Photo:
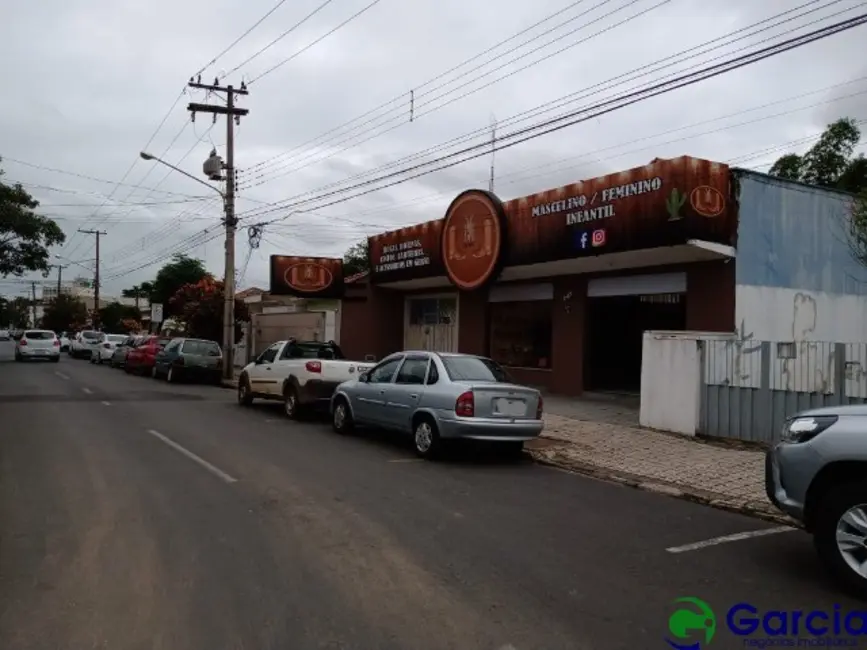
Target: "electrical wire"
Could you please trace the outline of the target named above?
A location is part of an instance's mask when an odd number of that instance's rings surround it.
[[[498,127],[507,126],[539,116],[580,100],[598,94],[603,91],[658,72],[724,47],[829,7],[843,0],[833,0],[823,5],[769,25],[765,24],[814,4],[821,0],[811,0],[799,6],[730,33],[658,60],[576,92],[528,110],[499,122]],[[427,153],[433,153],[450,145],[466,141],[482,133],[488,133],[487,127],[474,131],[390,164],[395,166],[420,157]],[[347,150],[350,146],[324,156],[307,164],[294,167],[257,183],[247,182],[242,183],[242,187],[248,189],[262,183],[299,170]],[[402,124],[396,124],[384,131],[376,133],[359,142],[350,142],[351,146],[357,146],[402,126]],[[815,23],[852,10],[851,7],[830,16],[826,16],[796,28],[801,29]],[[463,98],[464,94],[446,102],[432,110],[438,110]],[[354,177],[361,178],[372,172],[365,172]],[[747,45],[736,51],[742,51],[751,47]],[[335,146],[344,144],[338,141]],[[353,135],[349,140],[359,137]],[[775,37],[794,31],[791,30]],[[720,42],[730,38],[729,42]],[[518,72],[513,70],[509,75]],[[760,29],[754,29],[763,25]]]

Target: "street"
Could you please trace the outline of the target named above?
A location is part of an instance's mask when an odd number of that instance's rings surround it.
[[[63,357],[59,363],[12,363],[10,344],[0,343],[0,516],[0,649],[13,650],[109,648],[113,650],[198,650],[204,648],[285,648],[591,650],[664,647],[672,599],[683,596],[700,597],[717,610],[720,631],[724,609],[742,600],[771,610],[858,608],[825,577],[806,534],[794,530],[744,536],[724,543],[699,543],[722,536],[770,530],[779,526],[665,496],[589,479],[534,463],[466,452],[437,463],[417,462],[408,446],[376,432],[341,438],[323,421],[288,422],[277,405],[237,406],[233,391],[206,386],[172,385]],[[719,631],[713,648],[743,647],[743,641]]]

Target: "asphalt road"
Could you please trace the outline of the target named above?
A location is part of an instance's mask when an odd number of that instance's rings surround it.
[[[706,600],[719,613],[741,600],[769,610],[857,607],[835,590],[819,567],[808,538],[796,530],[673,554],[665,549],[730,534],[771,528],[756,520],[535,465],[473,453],[459,454],[441,463],[415,462],[409,448],[384,435],[335,436],[323,422],[288,423],[277,406],[238,407],[232,391],[212,387],[172,385],[65,358],[59,363],[9,363],[8,348],[0,351],[0,646],[3,650],[82,649],[141,650],[262,649],[526,650],[663,648],[673,598],[690,595]],[[712,648],[743,648],[743,641],[720,630]]]

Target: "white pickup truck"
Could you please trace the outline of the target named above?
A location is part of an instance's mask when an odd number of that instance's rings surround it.
[[[255,398],[283,401],[286,415],[293,419],[297,418],[305,408],[318,405],[327,406],[337,386],[374,366],[374,364],[346,360],[338,346],[333,342],[299,341],[292,339],[273,343],[253,362],[244,367],[238,380],[238,402],[243,406],[249,406]]]

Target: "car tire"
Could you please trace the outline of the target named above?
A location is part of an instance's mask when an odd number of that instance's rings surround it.
[[[345,398],[340,397],[335,400],[332,416],[332,426],[334,431],[339,434],[344,435],[351,433],[354,428],[354,423],[349,405]]]
[[[299,419],[301,408],[298,392],[294,386],[289,385],[284,390],[284,412],[287,417],[292,420],[296,420]]]
[[[238,386],[237,397],[239,405],[246,407],[252,406],[254,399],[250,385],[249,380],[246,376],[239,377]]]
[[[427,459],[436,459],[441,456],[443,444],[436,424],[432,417],[424,415],[417,418],[413,424],[413,445],[416,453],[419,457]]]
[[[814,526],[814,543],[819,556],[831,574],[845,587],[862,598],[867,597],[867,571],[858,571],[852,564],[864,561],[863,557],[853,557],[851,565],[845,550],[847,542],[837,540],[840,533],[852,535],[852,541],[847,543],[853,545],[854,556],[863,556],[867,547],[867,525],[854,526],[845,522],[846,519],[852,520],[852,515],[867,520],[867,480],[835,485],[821,496],[816,506],[816,520]]]
[[[177,381],[177,376],[175,375],[173,367],[170,366],[166,374],[166,381],[169,383],[176,383]]]
[[[156,365],[154,365],[151,369],[150,374],[151,378],[156,379],[154,380],[159,380],[161,377],[157,369]]]

